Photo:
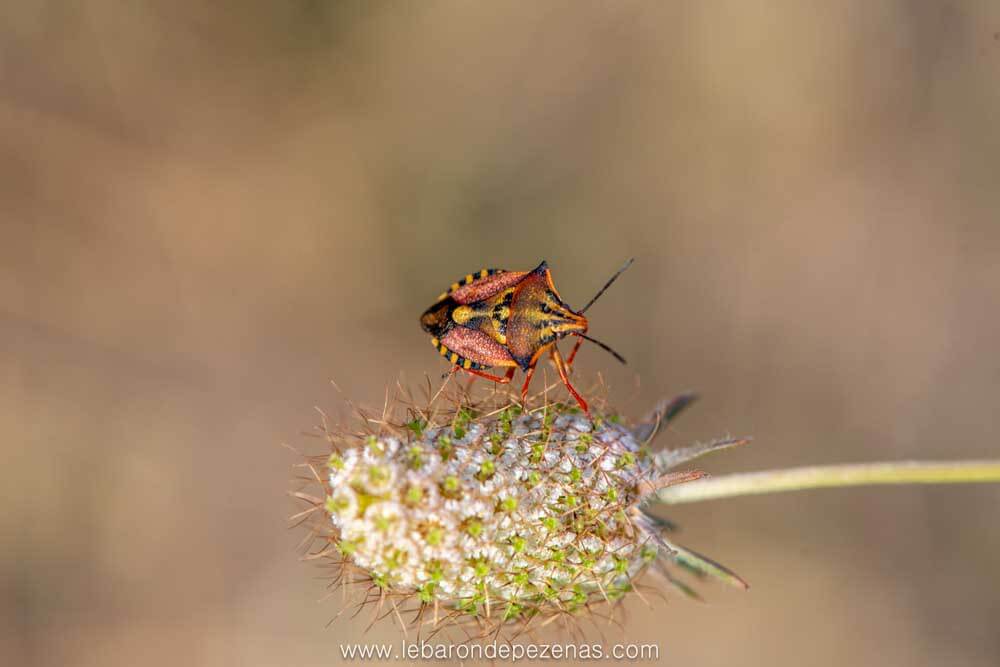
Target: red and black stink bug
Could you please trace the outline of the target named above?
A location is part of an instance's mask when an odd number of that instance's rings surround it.
[[[500,269],[484,269],[453,284],[421,317],[421,325],[432,337],[432,345],[453,365],[452,372],[460,370],[504,384],[510,383],[518,367],[527,375],[521,391],[523,401],[540,355],[548,350],[564,385],[589,416],[589,406],[570,383],[568,373],[583,339],[594,342],[625,364],[624,358],[605,344],[587,336],[588,321],[583,314],[631,263],[631,259],[613,275],[583,309],[575,311],[562,300],[553,283],[550,271],[545,261],[531,271],[508,271]],[[555,344],[566,335],[576,335],[578,339],[568,357],[564,361]],[[508,368],[503,377],[482,371],[492,367]]]

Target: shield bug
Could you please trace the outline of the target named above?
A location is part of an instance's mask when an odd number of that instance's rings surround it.
[[[452,284],[421,317],[421,326],[432,336],[431,343],[453,366],[452,372],[459,370],[503,384],[511,382],[516,369],[520,368],[526,375],[520,394],[524,400],[538,361],[543,353],[549,353],[562,381],[584,411],[589,415],[588,405],[569,381],[569,371],[583,339],[594,342],[625,364],[624,358],[605,344],[586,335],[589,323],[584,313],[633,262],[630,258],[580,311],[575,311],[562,300],[555,287],[547,264],[544,260],[532,271],[510,271],[499,269],[483,269]],[[568,335],[576,336],[577,340],[568,357],[564,359],[556,346],[557,341]],[[493,367],[507,368],[505,375],[499,376],[483,371]]]

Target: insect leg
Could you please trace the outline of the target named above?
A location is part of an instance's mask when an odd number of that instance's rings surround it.
[[[585,413],[590,417],[590,411],[587,403],[579,394],[572,385],[569,380],[566,363],[559,352],[556,346],[552,344],[551,355],[561,379],[569,392],[571,393]]]
[[[574,359],[584,339],[579,337],[578,337],[570,353],[566,359],[566,364],[567,370],[570,370],[574,361]]]
[[[521,389],[521,398],[522,402],[525,402],[527,397],[528,387],[535,371],[536,367],[535,365],[530,366],[525,375],[526,377]]]
[[[452,370],[467,370],[472,376],[466,386],[466,392],[470,391],[474,382],[475,382],[476,376],[485,377],[501,384],[507,384],[512,380],[515,369],[514,366],[508,369],[504,377],[500,377],[480,372],[476,372],[471,369],[463,369],[456,365]]]
[[[461,370],[474,376],[479,376],[497,383],[503,384],[507,384],[511,382],[515,369],[514,367],[509,368],[504,377],[494,375],[473,369],[465,369],[455,365],[454,370]]]

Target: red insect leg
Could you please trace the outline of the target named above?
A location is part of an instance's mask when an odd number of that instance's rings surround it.
[[[569,392],[571,393],[585,413],[590,417],[591,416],[587,402],[582,398],[572,385],[569,380],[566,364],[556,346],[552,344],[551,355],[561,379]]]
[[[537,365],[532,365],[527,369],[525,380],[522,386],[521,393],[522,403],[526,400],[529,385],[535,371]]]
[[[567,370],[571,369],[575,357],[584,339],[579,337],[578,337],[569,355],[566,359],[566,364]]]
[[[453,367],[453,371],[460,370],[475,376],[484,378],[500,384],[507,384],[511,382],[516,368],[511,366],[503,377],[498,376],[474,369],[465,369],[458,366]],[[475,377],[470,380],[470,386]]]

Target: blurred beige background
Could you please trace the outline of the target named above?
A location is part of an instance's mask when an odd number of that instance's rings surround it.
[[[631,360],[625,369],[591,345],[581,352],[579,370],[604,373],[633,416],[666,394],[694,387],[705,397],[663,441],[674,446],[728,432],[755,435],[752,446],[706,461],[711,472],[858,460],[997,456],[1000,317],[1000,5],[995,2],[629,2],[604,3],[114,2],[5,2],[0,19],[0,430],[3,442],[0,654],[8,665],[338,665],[338,642],[356,640],[368,619],[325,626],[340,604],[322,597],[321,571],[297,561],[298,532],[285,530],[291,456],[279,443],[303,444],[318,404],[334,413],[341,405],[330,379],[361,404],[380,404],[386,384],[445,371],[416,322],[420,312],[451,280],[486,265],[524,270],[547,258],[565,299],[580,306],[626,257],[637,263],[589,314],[593,332]],[[967,486],[818,492],[689,506],[673,512],[686,543],[729,564],[751,582],[749,594],[710,586],[707,607],[680,599],[629,604],[623,641],[660,643],[662,665],[997,665],[1000,661],[1000,487]],[[398,631],[383,623],[368,638],[395,641]]]

